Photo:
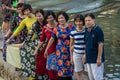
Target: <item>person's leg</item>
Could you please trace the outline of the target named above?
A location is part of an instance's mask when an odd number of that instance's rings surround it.
[[[76,72],[76,76],[77,80],[82,80],[82,72]]]
[[[7,27],[6,26],[6,31],[9,31],[10,27],[10,21],[8,21],[6,25]]]
[[[83,54],[80,54],[73,52],[73,59],[74,65],[74,69],[76,76],[77,80],[82,80],[82,76],[83,66],[84,66],[82,60]]]
[[[92,65],[87,63],[86,66],[87,64],[87,69],[89,78],[90,80],[94,80],[93,74],[91,66]]]
[[[3,48],[0,48],[0,50],[3,54]]]
[[[4,21],[2,23],[2,32],[5,32],[5,27],[6,25]]]
[[[3,21],[2,26],[2,30],[3,34],[4,32],[9,30],[10,26],[10,22],[8,21]]]
[[[95,80],[103,80],[103,73],[104,71],[103,72],[104,64],[100,65],[102,66],[97,66],[97,64],[91,64],[91,66],[93,74]]]

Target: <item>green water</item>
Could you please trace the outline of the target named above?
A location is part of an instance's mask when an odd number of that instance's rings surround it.
[[[119,34],[120,30],[120,8],[118,7],[114,8],[113,8],[103,11],[102,11],[98,13],[97,14],[97,23],[101,25],[102,29],[104,30],[105,38],[105,44],[104,42],[105,48],[106,59],[105,64],[105,77],[109,77],[108,76],[110,77],[107,79],[111,79],[115,80],[114,77],[115,78],[119,78],[119,79],[115,79],[117,80],[120,80],[120,57],[120,33]],[[115,5],[120,5],[120,3],[116,3]]]

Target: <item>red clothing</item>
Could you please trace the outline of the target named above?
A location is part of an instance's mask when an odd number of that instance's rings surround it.
[[[46,72],[48,72],[46,68],[46,58],[44,58],[44,54],[46,47],[46,45],[41,52],[37,55],[36,60],[36,74],[49,74]]]
[[[52,35],[53,29],[54,28],[50,28],[46,26],[44,26],[42,30],[42,34],[40,40],[42,42],[44,42],[47,38],[48,41],[48,43]],[[48,75],[50,79],[57,79],[58,78],[57,74],[58,73],[52,70],[48,70]],[[48,50],[48,54],[51,54],[56,51],[56,42],[54,42],[50,47]]]
[[[46,68],[46,58],[44,58],[44,54],[46,47],[46,45],[41,52],[37,55],[36,60],[36,74],[47,74],[48,70]],[[46,39],[47,37],[48,40],[48,42],[51,37],[52,32],[53,28],[49,28],[46,26],[45,25],[42,29],[42,34],[40,36],[40,42],[44,42]],[[56,48],[56,46],[54,42],[48,50],[48,54],[50,54],[54,52],[55,52]]]
[[[54,28],[50,28],[46,26],[44,26],[42,30],[42,34],[40,40],[42,42],[44,42],[46,39],[47,37],[48,41],[49,41],[51,37],[53,29]],[[56,43],[54,42],[50,47],[48,50],[48,54],[51,54],[56,51]]]

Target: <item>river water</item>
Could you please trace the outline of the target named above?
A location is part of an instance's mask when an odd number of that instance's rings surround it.
[[[120,80],[120,32],[119,34],[120,30],[120,0],[28,0],[24,1],[31,4],[33,8],[43,8],[45,10],[53,10],[57,12],[57,11],[62,10],[66,11],[70,16],[70,21],[73,21],[73,18],[76,13],[80,13],[84,14],[90,12],[94,12],[94,13],[96,16],[96,23],[98,23],[102,28],[104,32],[105,36],[105,43],[104,41],[105,49],[105,53],[106,57],[105,64],[105,68],[104,79],[107,80]]]

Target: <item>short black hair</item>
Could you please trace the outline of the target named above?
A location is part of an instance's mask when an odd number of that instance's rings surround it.
[[[74,19],[74,24],[75,22],[78,18],[83,22],[83,25],[85,25],[84,18],[85,17],[81,14],[77,14]]]
[[[48,16],[52,15],[55,20],[56,18],[55,13],[52,11],[50,10],[46,12],[45,19],[46,23],[48,22],[46,21],[48,17]]]
[[[25,10],[29,9],[32,14],[32,8],[30,4],[24,4],[24,6],[22,12],[24,13]]]
[[[16,7],[16,8],[20,8],[24,6],[24,3],[18,3]]]
[[[89,16],[90,17],[93,19],[95,19],[95,17],[93,13],[89,13],[85,15],[85,18]]]
[[[67,13],[63,11],[61,11],[57,13],[57,18],[56,16],[57,20],[56,20],[58,23],[58,18],[61,14],[62,15],[65,17],[66,23],[69,19],[69,17]]]

